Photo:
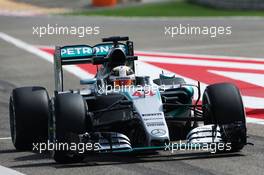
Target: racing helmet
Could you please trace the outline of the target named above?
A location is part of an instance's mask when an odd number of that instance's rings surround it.
[[[118,66],[114,68],[113,68],[111,72],[110,73],[109,79],[113,86],[129,86],[134,85],[135,80],[135,76],[134,72],[130,67],[126,66]]]

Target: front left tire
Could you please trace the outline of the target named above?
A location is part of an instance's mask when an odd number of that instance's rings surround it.
[[[10,125],[12,141],[15,148],[19,150],[27,151],[32,150],[33,144],[34,143],[46,142],[48,135],[48,118],[50,113],[49,108],[49,98],[48,93],[45,88],[36,86],[34,87],[25,87],[17,88],[13,90],[10,98],[9,107]]]
[[[86,103],[82,96],[78,94],[68,93],[63,94],[56,94],[54,101],[54,109],[55,109],[53,125],[55,127],[53,130],[53,142],[67,144],[71,144],[69,139],[67,135],[71,133],[76,134],[84,134],[86,130],[86,115],[88,108]],[[53,159],[58,163],[73,163],[82,161],[84,157],[80,154],[74,153],[70,150],[54,150],[52,153]]]

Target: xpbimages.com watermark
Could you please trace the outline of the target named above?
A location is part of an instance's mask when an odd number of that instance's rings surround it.
[[[100,33],[100,27],[98,26],[61,26],[57,24],[54,25],[50,24],[46,24],[48,25],[38,26],[33,26],[32,29],[32,34],[38,36],[38,37],[42,37],[46,35],[73,35],[81,38],[85,37],[89,35],[99,35]]]
[[[49,140],[45,143],[46,142],[40,143],[34,143],[32,144],[33,148],[32,150],[36,152],[42,153],[48,151],[71,151],[79,153],[81,153],[81,154],[87,151],[97,151],[100,149],[101,145],[98,143],[73,143],[75,142],[69,143],[65,143],[54,141],[56,142],[50,142]]]
[[[165,143],[165,147],[164,149],[165,151],[169,151],[172,153],[174,153],[174,151],[204,151],[212,153],[215,153],[219,151],[221,152],[224,151],[229,151],[232,149],[231,144],[232,143],[201,143],[188,143],[180,141],[177,143]]]
[[[126,92],[131,93],[129,92],[136,93],[144,92],[144,95],[149,96],[155,95],[158,92],[164,92],[166,90],[166,86],[164,85],[159,86],[155,85],[144,85],[146,86],[138,85],[125,85],[115,86],[107,84],[104,86],[98,86],[98,93],[100,94],[104,94],[106,95],[110,93],[115,93]]]
[[[189,24],[185,25],[181,24],[177,25],[175,25],[173,26],[169,25],[164,27],[164,34],[173,38],[173,37],[177,37],[183,35],[193,35],[197,36],[201,35],[211,37],[209,38],[214,38],[222,36],[231,36],[232,34],[232,26],[193,26]]]

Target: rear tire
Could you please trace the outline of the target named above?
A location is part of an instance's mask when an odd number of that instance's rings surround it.
[[[231,143],[232,151],[238,151],[242,149],[246,143],[246,123],[245,112],[242,100],[240,93],[238,89],[235,85],[227,83],[220,83],[218,84],[214,84],[207,87],[204,93],[203,98],[203,115],[205,124],[216,124],[220,126],[223,131],[224,129],[226,134],[228,131],[228,137],[226,141]]]
[[[32,150],[33,144],[34,143],[46,142],[48,135],[48,118],[50,113],[49,108],[49,97],[47,92],[45,88],[41,87],[23,87],[21,88],[17,88],[13,90],[10,99],[9,107],[10,123],[11,135],[13,144],[17,150]]]
[[[86,116],[87,106],[81,95],[77,94],[68,93],[66,94],[60,94],[56,95],[54,103],[55,111],[55,123],[54,138],[53,142],[56,140],[57,143],[65,143],[70,144],[70,139],[69,141],[68,134],[71,133],[77,134],[81,134],[85,133],[86,129]],[[83,156],[79,154],[74,153],[69,150],[54,150],[53,153],[53,157],[56,162],[61,163],[72,163],[79,162],[83,160]]]

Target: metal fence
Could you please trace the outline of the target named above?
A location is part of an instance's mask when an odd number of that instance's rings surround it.
[[[264,10],[264,0],[187,0],[190,2],[196,3],[200,4],[217,8],[234,9],[247,9],[260,10]]]

